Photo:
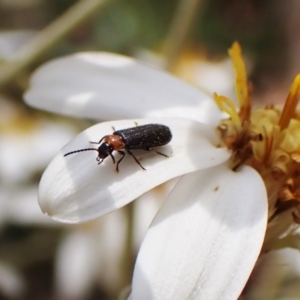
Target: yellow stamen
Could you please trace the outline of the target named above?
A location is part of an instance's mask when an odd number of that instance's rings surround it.
[[[286,237],[294,238],[297,227],[300,223],[300,109],[296,110],[300,93],[300,73],[295,79],[291,87],[282,111],[276,105],[269,105],[264,108],[251,109],[251,87],[247,81],[246,68],[241,56],[241,49],[238,43],[234,43],[229,51],[236,75],[235,86],[238,100],[240,107],[236,108],[231,100],[226,97],[214,94],[215,101],[221,110],[227,113],[231,118],[220,121],[217,130],[222,141],[221,145],[227,147],[232,153],[229,167],[234,171],[238,171],[242,165],[250,166],[258,172],[264,182],[268,200],[268,225],[262,253],[281,247],[291,247],[292,243],[282,242]]]
[[[281,116],[279,121],[279,125],[281,129],[282,130],[288,127],[289,124],[291,119],[294,115],[296,107],[298,103],[298,101],[300,94],[300,74],[298,74],[294,80],[286,100]]]
[[[237,112],[236,113],[236,108],[233,102],[228,98],[224,96],[220,96],[216,93],[214,93],[214,99],[217,104],[221,110],[228,114],[231,118],[237,130],[240,131],[241,127],[241,123],[240,118]]]
[[[238,42],[234,42],[232,46],[228,51],[230,56],[232,60],[235,71],[236,76],[235,81],[235,88],[240,108],[240,115],[242,120],[249,120],[250,116],[252,103],[251,102],[251,98],[249,94],[248,84],[248,80],[246,70],[245,64],[242,57],[241,48]]]

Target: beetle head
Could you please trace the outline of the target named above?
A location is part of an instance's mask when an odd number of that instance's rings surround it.
[[[114,149],[113,150],[112,146],[107,143],[102,143],[98,148],[98,157],[96,159],[98,162],[98,164],[101,164],[106,157],[110,155],[112,154],[110,153],[112,153]]]

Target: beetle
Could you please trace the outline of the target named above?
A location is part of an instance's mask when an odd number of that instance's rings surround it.
[[[167,157],[169,157],[165,154],[157,151],[152,148],[165,145],[170,142],[172,138],[172,134],[170,130],[167,126],[160,124],[148,124],[130,128],[118,130],[113,132],[113,134],[102,137],[99,142],[89,142],[92,144],[99,144],[99,148],[89,148],[81,149],[69,152],[63,155],[66,156],[79,152],[88,151],[97,151],[99,156],[95,159],[98,161],[98,165],[102,163],[106,157],[110,156],[115,164],[115,159],[112,151],[117,151],[122,157],[117,161],[116,170],[119,173],[119,165],[125,156],[123,149],[130,155],[131,155],[139,166],[144,170],[146,170],[135,156],[130,150],[137,149],[141,149],[149,151],[153,151],[158,154]]]

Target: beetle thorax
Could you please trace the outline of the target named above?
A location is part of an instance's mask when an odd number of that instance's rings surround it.
[[[125,144],[121,136],[115,134],[113,135],[109,135],[104,138],[104,143],[108,144],[109,145],[114,149],[112,150],[120,150],[125,148]]]

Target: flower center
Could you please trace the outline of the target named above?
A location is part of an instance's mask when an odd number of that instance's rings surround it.
[[[260,108],[252,109],[251,89],[248,82],[245,65],[241,53],[241,49],[238,43],[234,43],[229,52],[232,59],[236,75],[235,85],[239,108],[238,110],[231,100],[226,97],[214,93],[214,98],[220,109],[227,113],[230,118],[221,121],[218,127],[223,144],[232,151],[232,169],[236,170],[242,165],[248,165],[254,168],[262,177],[265,183],[269,200],[269,223],[286,213],[296,223],[300,224],[300,112],[295,111],[300,94],[300,74],[295,78],[282,111],[276,105],[269,105],[264,108]]]

